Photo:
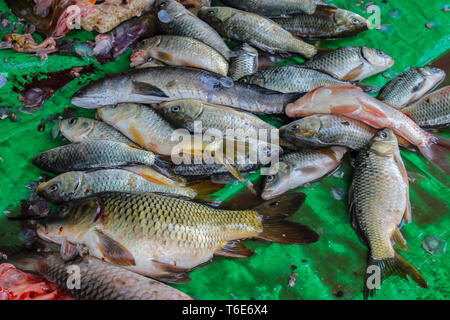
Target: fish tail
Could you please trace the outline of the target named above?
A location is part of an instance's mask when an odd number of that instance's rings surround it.
[[[316,242],[320,236],[308,227],[297,223],[285,220],[285,218],[294,214],[304,201],[306,197],[306,195],[302,193],[292,193],[290,194],[286,194],[274,199],[264,202],[254,209],[262,216],[262,225],[263,231],[257,236],[258,238],[279,243],[292,244],[306,244]]]
[[[427,282],[419,271],[395,251],[395,257],[382,260],[376,260],[369,256],[368,260],[364,282],[364,289],[363,293],[364,299],[368,299],[369,297],[373,297],[376,291],[381,285],[382,281],[392,275],[396,275],[408,280],[407,276],[409,275],[421,288],[428,288],[428,284]]]
[[[424,147],[419,147],[420,152],[429,160],[448,175],[450,172],[450,163],[449,159],[450,153],[450,139],[440,136],[435,135],[431,135],[429,141],[430,141],[428,145]]]

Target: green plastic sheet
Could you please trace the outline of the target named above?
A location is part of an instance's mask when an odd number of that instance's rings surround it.
[[[310,226],[320,234],[320,241],[311,245],[283,245],[250,240],[245,241],[245,245],[256,252],[253,257],[245,259],[214,258],[212,262],[190,273],[192,280],[189,284],[175,286],[196,299],[362,299],[362,289],[367,249],[358,239],[350,224],[347,209],[347,192],[351,177],[351,168],[347,158],[341,169],[325,178],[299,190],[307,194],[306,202],[291,219]],[[44,173],[32,165],[30,160],[36,153],[64,144],[60,139],[52,140],[50,123],[43,132],[37,131],[41,120],[70,106],[70,97],[90,80],[128,69],[131,50],[127,51],[119,60],[99,66],[94,59],[69,56],[50,56],[47,61],[41,61],[32,55],[15,53],[11,50],[1,50],[0,55],[0,74],[9,80],[0,90],[0,106],[21,107],[15,87],[20,89],[27,81],[23,76],[32,74],[44,78],[46,73],[65,69],[75,66],[95,65],[96,71],[94,75],[75,80],[56,92],[52,98],[44,103],[42,110],[33,115],[17,113],[22,116],[20,121],[1,120],[0,126],[0,246],[18,244],[19,224],[7,220],[2,211],[18,206],[21,199],[27,198],[29,192],[24,186]],[[402,156],[411,179],[410,193],[413,211],[413,222],[402,228],[411,252],[400,252],[404,257],[423,273],[429,284],[430,289],[423,289],[398,277],[391,277],[384,282],[374,299],[448,299],[450,295],[449,266],[449,254],[431,255],[422,248],[422,239],[426,236],[436,236],[448,241],[450,192],[448,188],[449,178],[425,160],[418,153],[402,150]],[[330,3],[368,17],[372,14],[365,12],[367,4],[375,4],[380,7],[382,28],[378,30],[369,30],[355,38],[321,41],[318,45],[331,48],[353,45],[362,45],[379,48],[394,57],[395,65],[384,74],[392,77],[409,68],[423,66],[447,53],[450,47],[449,32],[450,13],[446,2],[438,0],[380,1],[369,2],[336,0]],[[243,190],[244,186],[233,181],[215,195],[224,199]],[[93,40],[94,35],[84,31],[72,31],[67,38],[77,38],[82,41]],[[381,86],[390,79],[377,74],[365,82]],[[18,21],[8,9],[3,0],[0,0],[0,10],[9,14],[10,21]],[[94,111],[78,109],[78,116],[93,116]],[[294,286],[287,285],[292,272],[297,274]],[[303,62],[299,57],[281,63]],[[10,29],[0,29],[0,36],[10,33]],[[439,133],[450,138],[449,130]],[[251,178],[256,179],[259,174],[253,174]]]

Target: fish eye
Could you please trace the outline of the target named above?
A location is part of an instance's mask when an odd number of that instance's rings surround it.
[[[168,3],[169,2],[164,1],[160,3],[159,3],[157,7],[160,9],[162,9],[166,7],[167,7]]]
[[[207,13],[208,16],[213,17],[214,15],[214,11],[213,10],[209,10]]]
[[[72,118],[70,119],[69,119],[68,123],[71,125],[73,125],[77,123],[77,118]]]
[[[382,132],[379,133],[378,136],[379,137],[383,139],[387,137],[387,134],[386,133],[382,131]]]
[[[176,105],[177,106],[172,106],[170,109],[170,111],[174,113],[178,113],[180,110],[181,109],[180,106]]]
[[[386,54],[382,51],[378,49],[376,49],[376,53],[381,56],[385,56]]]
[[[352,18],[351,17],[350,22],[355,25],[358,24],[359,24],[359,20],[355,18]]]
[[[270,175],[266,177],[266,181],[269,182],[273,181],[275,178],[275,176],[274,175]]]
[[[56,184],[52,184],[49,189],[51,192],[54,192],[58,190],[58,185]]]

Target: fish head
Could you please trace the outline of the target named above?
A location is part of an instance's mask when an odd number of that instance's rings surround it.
[[[334,20],[337,25],[341,26],[345,26],[349,29],[356,30],[364,30],[368,29],[369,25],[369,24],[368,20],[361,16],[357,14],[347,10],[337,8],[334,15]]]
[[[119,76],[114,76],[97,80],[91,83],[80,90],[72,97],[71,102],[74,105],[82,108],[93,109],[97,108],[101,106],[110,105],[119,103],[122,95],[131,91],[127,91],[130,87],[130,77],[118,75]]]
[[[199,18],[209,23],[210,24],[214,25],[222,23],[229,19],[233,14],[233,9],[228,7],[201,7],[198,13]]]
[[[419,73],[426,78],[432,83],[438,84],[444,80],[446,75],[445,71],[441,69],[434,67],[430,67],[426,66],[428,67],[423,67],[419,68]]]
[[[176,1],[172,0],[156,0],[154,4],[155,11],[157,12],[158,20],[162,23],[168,23],[172,22],[175,18],[184,13],[187,12],[187,11],[184,6],[180,3]]]
[[[98,109],[97,114],[101,119],[110,123],[116,123],[120,121],[133,119],[139,117],[141,110],[141,105],[133,103],[123,103],[115,105],[111,106],[108,106]]]
[[[389,68],[394,64],[394,60],[392,57],[385,53],[381,50],[373,48],[363,47],[362,46],[361,52],[364,59],[374,67],[376,67],[378,71],[379,70],[385,70]]]
[[[370,150],[378,155],[383,156],[390,156],[398,151],[398,142],[396,137],[393,131],[389,128],[385,128],[385,129],[378,131],[373,138],[370,146]]]
[[[322,144],[318,135],[321,129],[322,124],[319,115],[312,115],[298,120],[291,123],[280,128],[280,137],[285,140],[295,144],[304,145],[312,145],[316,146]]]
[[[150,50],[154,48],[160,44],[162,40],[162,37],[160,36],[156,36],[149,38],[142,41],[137,47],[138,51],[140,49],[146,48],[148,50]]]
[[[298,117],[305,116],[318,113],[321,113],[317,105],[323,105],[327,106],[329,103],[333,92],[332,88],[325,87],[321,86],[321,87],[316,88],[300,98],[294,102],[286,105],[285,110],[286,114],[290,117]]]
[[[203,111],[203,103],[200,101],[192,99],[183,99],[160,103],[156,108],[156,109],[162,113],[165,118],[171,122],[174,126],[185,128],[193,133],[194,129],[194,122],[199,118]]]
[[[72,141],[78,142],[84,139],[94,128],[95,124],[95,120],[87,118],[80,118],[75,117],[71,118],[65,119],[59,122],[59,129],[62,134],[67,138]]]
[[[60,244],[66,239],[73,243],[77,243],[82,238],[84,234],[97,225],[99,219],[103,213],[104,208],[99,199],[95,198],[87,198],[81,200],[65,203],[59,206],[56,213],[50,217],[38,223],[36,231],[38,235],[41,239]]]
[[[36,191],[38,195],[46,199],[55,203],[59,203],[72,200],[77,192],[81,185],[82,179],[82,172],[77,172],[72,172],[64,173],[46,182],[42,182],[37,188]]]
[[[279,162],[279,168],[277,173],[273,175],[269,175],[265,177],[264,186],[263,190],[261,194],[262,199],[267,200],[275,198],[282,194],[291,189],[291,185],[290,178],[292,170],[290,164],[283,162]]]

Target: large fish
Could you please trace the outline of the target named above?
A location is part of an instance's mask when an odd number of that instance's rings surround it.
[[[391,275],[398,275],[406,279],[408,274],[420,287],[427,288],[428,284],[418,270],[417,270],[394,250],[392,240],[406,248],[406,242],[400,230],[403,220],[411,222],[411,208],[409,198],[409,186],[407,174],[398,147],[398,143],[391,129],[384,129],[375,136],[369,147],[360,151],[356,160],[354,174],[349,194],[350,213],[352,217],[352,224],[358,234],[369,247],[369,255],[364,282],[364,299],[374,295],[377,282],[370,279],[376,277],[381,281]]]
[[[312,91],[293,103],[286,106],[286,114],[290,117],[301,117],[316,114],[334,114],[341,115],[364,122],[372,127],[380,129],[385,128],[391,128],[395,133],[404,138],[409,142],[417,147],[424,156],[440,168],[447,173],[450,172],[450,165],[447,158],[450,150],[450,144],[449,140],[443,137],[430,134],[418,126],[414,121],[397,109],[378,100],[363,92],[360,88],[350,85],[332,87],[320,87]]]
[[[188,37],[198,40],[213,48],[218,52],[222,53],[227,59],[230,55],[231,51],[217,32],[210,26],[188,10],[181,4],[173,0],[156,0],[154,5],[158,18],[158,27],[163,34],[176,35]]]
[[[274,67],[261,70],[251,75],[242,78],[240,81],[241,82],[257,85],[264,88],[285,93],[291,93],[295,92],[304,93],[308,92],[320,86],[333,86],[345,84],[351,84],[351,82],[337,79],[324,72],[296,65],[294,66],[288,66]],[[370,92],[377,90],[375,86],[364,84],[359,84],[365,91]]]
[[[64,261],[59,254],[53,253],[31,253],[27,254],[22,254],[16,257],[12,257],[11,261],[18,268],[24,271],[39,275],[62,286],[71,296],[81,300],[192,300],[192,298],[180,291],[162,283],[92,257],[88,257],[80,258],[70,262]],[[73,275],[79,275],[80,279],[79,284]]]
[[[423,67],[421,68],[411,69],[404,72],[389,82],[381,89],[377,98],[380,100],[397,108],[402,108],[416,101],[428,92],[429,92],[443,81],[445,77],[445,73],[443,70],[433,67]]]
[[[374,74],[382,72],[390,68],[394,63],[394,59],[381,50],[365,47],[352,46],[350,47],[343,47],[327,53],[322,54],[302,64],[302,66],[322,71],[327,73],[338,79],[348,81],[353,81],[362,80]]]
[[[334,170],[340,165],[347,150],[345,147],[332,147],[322,149],[306,150],[296,151],[282,156],[280,160],[278,172],[274,175],[270,175],[265,178],[264,188],[261,195],[262,199],[273,199],[288,191],[299,187],[311,182],[318,180]]]
[[[248,238],[256,238],[288,244],[305,244],[317,241],[318,235],[308,227],[282,219],[296,211],[305,198],[305,194],[295,194],[264,203],[253,209],[245,210],[231,210],[215,209],[195,202],[182,200],[149,193],[144,195],[117,193],[107,193],[95,197],[73,202],[60,208],[58,215],[37,225],[37,234],[41,238],[61,245],[61,253],[64,259],[71,259],[87,247],[90,255],[124,267],[129,270],[161,280],[182,283],[190,280],[186,273],[191,269],[209,261],[216,255],[223,255],[233,257],[247,257],[254,254],[236,240]]]
[[[230,58],[229,73],[230,76],[235,82],[245,76],[253,74],[258,70],[258,51],[246,43],[238,46],[235,50],[235,55]]]
[[[33,164],[45,171],[56,173],[62,173],[70,171],[88,170],[102,168],[113,168],[138,164],[152,166],[155,164],[155,154],[149,151],[143,150],[134,146],[128,145],[123,143],[105,140],[92,140],[84,142],[66,145],[42,152],[33,158]]]
[[[73,117],[75,118],[64,119],[59,122],[59,129],[62,135],[71,142],[83,142],[83,141],[100,139],[105,140],[110,140],[124,143],[132,145],[135,143],[129,139],[117,130],[107,124],[103,122],[88,118],[78,117],[79,118]]]
[[[283,54],[292,53],[296,53],[308,58],[312,57],[317,53],[317,49],[313,46],[293,36],[293,35],[271,20],[256,14],[243,11],[227,7],[213,7],[207,8],[205,7],[200,9],[198,13],[199,17],[207,22],[223,36],[227,38],[245,42],[264,51],[271,53],[279,53]]]
[[[153,183],[139,175],[126,170],[116,169],[103,169],[105,170],[89,171],[85,172],[81,171],[73,171],[64,173],[46,182],[41,183],[36,190],[37,194],[42,197],[55,203],[59,203],[92,196],[104,192],[148,193],[149,192],[186,197],[191,199],[196,196],[196,192],[192,189]]]
[[[321,38],[329,39],[333,38],[352,37],[363,31],[368,30],[369,26],[368,20],[353,12],[325,5],[318,5],[314,14],[310,15],[305,13],[301,13],[285,16],[287,17],[274,17],[273,20],[285,29],[295,35],[304,38],[316,39]]]
[[[131,66],[136,66],[145,63],[150,58],[158,59],[168,65],[179,66],[187,66],[207,70],[225,76],[228,74],[228,63],[222,54],[202,42],[192,38],[182,36],[166,35],[159,35],[142,41],[133,52],[131,59]]]
[[[448,127],[450,124],[450,86],[446,86],[422,98],[415,103],[401,110],[404,113],[414,120],[420,127],[427,129],[432,129]]]
[[[229,6],[237,8],[245,11],[257,13],[266,16],[278,16],[287,14],[292,13],[304,12],[308,14],[312,14],[315,12],[318,1],[312,0],[279,0],[275,1],[271,0],[223,0],[222,2]]]
[[[132,70],[110,76],[93,82],[74,95],[71,101],[75,106],[86,108],[94,108],[128,102],[143,103],[147,104],[189,98],[220,105],[224,105],[257,113],[279,114],[284,112],[284,106],[298,98],[299,94],[284,94],[261,88],[257,86],[239,83],[233,83],[232,79],[210,72],[193,68],[183,67],[151,67],[151,68]]]

